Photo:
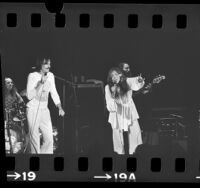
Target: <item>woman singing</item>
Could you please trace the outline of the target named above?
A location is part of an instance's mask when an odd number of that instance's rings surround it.
[[[136,109],[135,105],[132,99],[132,90],[136,91],[140,89],[144,86],[144,79],[141,77],[135,77],[127,78],[123,75],[122,71],[118,68],[113,68],[109,71],[107,80],[108,84],[105,87],[105,95],[107,108],[109,112],[109,118],[108,122],[111,124],[113,132],[113,139],[114,151],[120,154],[125,154],[124,148],[124,144],[123,131],[129,132],[128,133],[129,154],[134,154],[135,150],[138,145],[142,144],[141,132],[140,127],[138,121],[139,116]]]

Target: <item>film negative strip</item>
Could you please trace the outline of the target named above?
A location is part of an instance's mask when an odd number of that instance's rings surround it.
[[[1,3],[0,10],[0,52],[2,79],[3,119],[1,127],[1,136],[3,152],[5,156],[5,181],[14,182],[118,182],[200,182],[200,148],[199,73],[198,65],[199,57],[200,5],[166,4],[82,4],[64,3],[56,13],[49,7],[43,3]]]

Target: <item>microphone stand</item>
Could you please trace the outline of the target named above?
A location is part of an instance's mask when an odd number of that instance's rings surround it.
[[[75,84],[74,83],[63,78],[58,76],[54,75],[55,79],[56,77],[57,79],[62,81],[70,85],[77,85]]]
[[[10,119],[9,115],[10,117],[10,111],[5,109],[6,113],[6,123],[7,133],[9,140],[10,149],[10,153],[13,154],[13,148],[11,138],[11,134],[10,129],[11,125],[9,124],[11,124],[9,119]]]

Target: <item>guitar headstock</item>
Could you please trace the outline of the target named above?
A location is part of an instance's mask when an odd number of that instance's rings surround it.
[[[158,83],[159,83],[163,80],[167,78],[163,75],[159,75],[153,79],[153,84]]]

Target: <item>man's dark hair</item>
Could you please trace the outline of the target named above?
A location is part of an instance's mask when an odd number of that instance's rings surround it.
[[[51,59],[49,58],[38,58],[36,61],[35,69],[36,71],[40,71],[42,66],[42,65],[46,64],[48,61],[49,60]]]
[[[121,62],[123,63],[119,63],[118,67],[123,71],[124,64],[129,64],[125,62]]]
[[[121,62],[123,63],[119,63],[118,67],[120,68],[124,75],[124,76],[128,77],[132,77],[131,71],[130,70],[127,74],[127,72],[123,70],[125,64],[130,65],[126,62]]]

